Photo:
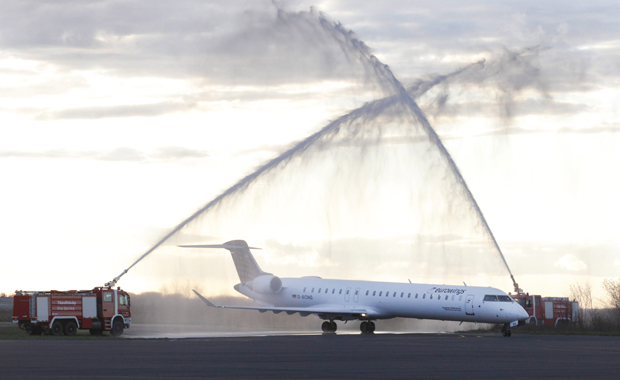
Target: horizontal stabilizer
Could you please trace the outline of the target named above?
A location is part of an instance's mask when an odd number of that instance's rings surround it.
[[[249,247],[245,240],[233,240],[223,243],[225,244],[203,244],[179,245],[179,247],[186,248],[223,248],[229,250],[231,254],[241,282],[244,283],[252,281],[256,278],[263,275],[268,274],[260,269],[258,264],[251,253],[250,249],[261,249],[254,247]]]
[[[212,307],[219,307],[212,303],[196,291],[192,289],[193,292],[204,302],[209,306]]]

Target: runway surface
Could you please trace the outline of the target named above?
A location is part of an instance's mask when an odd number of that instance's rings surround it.
[[[44,340],[0,340],[0,379],[74,379],[78,378],[105,379],[218,379],[222,378],[247,379],[317,379],[338,378],[359,379],[394,378],[528,379],[551,378],[572,379],[579,378],[618,379],[620,375],[620,337],[610,337],[521,335],[515,334],[509,339],[498,335],[452,334],[390,334],[360,335],[347,334],[343,335],[255,336],[222,338],[174,339]]]

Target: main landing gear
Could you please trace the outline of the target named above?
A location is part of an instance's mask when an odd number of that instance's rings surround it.
[[[374,333],[375,329],[375,325],[374,322],[370,321],[363,321],[360,326],[360,330],[362,334],[370,334]]]
[[[324,321],[322,325],[322,331],[325,333],[335,333],[337,329],[337,324],[333,321]]]
[[[504,338],[505,337],[510,337],[511,335],[510,325],[508,324],[504,324],[502,330]]]

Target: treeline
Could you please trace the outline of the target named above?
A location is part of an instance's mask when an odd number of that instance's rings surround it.
[[[570,285],[570,298],[579,302],[579,318],[576,322],[573,327],[584,331],[597,332],[620,332],[620,280],[605,279],[602,284],[605,294],[605,298],[598,301],[604,308],[594,308],[593,304],[595,300],[592,295],[591,283],[580,284],[576,283]]]
[[[13,300],[13,295],[11,294],[8,295],[4,293],[0,293],[0,322],[11,322],[12,318]]]

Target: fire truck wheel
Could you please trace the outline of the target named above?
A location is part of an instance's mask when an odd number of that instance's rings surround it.
[[[51,329],[51,331],[52,335],[57,336],[61,336],[63,333],[63,326],[61,322],[59,321],[55,321],[52,326]]]
[[[76,335],[77,331],[77,324],[73,321],[68,321],[65,325],[64,331],[65,335],[69,336],[73,336]]]
[[[124,325],[120,318],[118,318],[114,320],[114,322],[111,331],[110,330],[111,335],[116,336],[121,336],[123,333],[124,329]]]

